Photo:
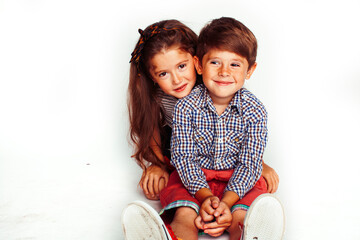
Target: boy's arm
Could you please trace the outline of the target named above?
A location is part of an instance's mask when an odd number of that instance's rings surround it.
[[[224,194],[222,199],[220,200],[223,202],[231,209],[231,208],[239,199],[239,197],[237,193],[232,191],[226,191]]]
[[[209,188],[204,188],[200,189],[200,190],[196,192],[195,197],[200,203],[201,204],[208,198],[213,196],[213,194]]]
[[[191,113],[192,109],[180,100],[176,105],[174,110],[173,125],[171,141],[171,162],[175,167],[184,185],[191,195],[192,193],[193,197],[200,189],[209,188],[204,174],[196,160],[197,156],[197,145],[194,138],[194,127],[191,122]]]
[[[252,120],[249,124],[247,128],[247,135],[245,136],[240,149],[239,156],[239,161],[238,165],[235,169],[233,174],[229,181],[227,186],[226,191],[232,191],[238,194],[240,199],[255,185],[256,181],[260,178],[262,170],[262,157],[265,147],[267,140],[267,116],[264,108],[257,111],[257,116],[252,116]]]

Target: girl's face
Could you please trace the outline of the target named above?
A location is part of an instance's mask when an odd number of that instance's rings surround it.
[[[155,55],[150,61],[150,68],[149,70],[154,82],[158,84],[161,89],[167,94],[175,97],[179,99],[184,97],[188,95],[191,91],[195,84],[196,80],[196,72],[195,72],[193,56],[189,53],[182,50],[177,46],[168,49],[164,49],[160,52]]]

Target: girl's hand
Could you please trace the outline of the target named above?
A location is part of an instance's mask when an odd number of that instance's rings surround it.
[[[279,183],[279,177],[275,170],[269,166],[267,164],[263,163],[263,168],[262,175],[265,179],[267,183],[267,187],[268,193],[274,193],[277,191]]]
[[[152,165],[147,168],[146,173],[141,182],[140,183],[141,188],[142,188],[145,195],[149,200],[158,200],[159,198],[159,194],[162,189],[165,188],[168,182],[169,178],[169,173],[165,170],[160,167],[155,165]]]

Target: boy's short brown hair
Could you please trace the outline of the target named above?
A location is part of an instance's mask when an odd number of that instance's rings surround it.
[[[257,49],[257,41],[254,35],[245,25],[233,18],[223,17],[218,19],[214,19],[201,30],[198,40],[198,43],[196,55],[201,62],[203,57],[206,53],[212,49],[216,49],[228,51],[233,52],[247,59],[250,68],[256,61]]]

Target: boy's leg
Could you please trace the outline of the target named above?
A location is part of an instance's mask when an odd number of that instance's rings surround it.
[[[167,187],[163,189],[160,193],[160,201],[163,207],[160,213],[163,220],[170,226],[172,230],[179,239],[187,240],[188,239],[197,239],[198,234],[198,230],[195,225],[194,221],[197,216],[197,212],[199,208],[199,204],[197,200],[192,196],[184,186],[177,172],[175,171],[171,173]]]
[[[198,230],[195,225],[194,222],[197,215],[196,211],[192,208],[188,207],[180,207],[176,209],[176,211],[173,220],[170,225],[173,231],[177,237],[183,239],[183,240],[190,239],[197,239],[198,235]]]
[[[237,210],[232,213],[233,219],[231,226],[226,230],[228,231],[230,236],[230,240],[239,240],[242,234],[242,228],[244,221],[247,211],[239,209],[240,210]]]
[[[240,209],[233,212],[233,220],[232,224],[228,229],[230,236],[230,240],[238,240],[242,236],[241,240],[271,239],[272,240],[281,240],[284,232],[284,215],[282,206],[278,199],[271,194],[262,194],[252,203],[248,211],[242,210]]]

